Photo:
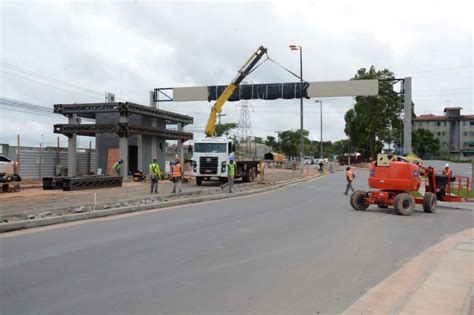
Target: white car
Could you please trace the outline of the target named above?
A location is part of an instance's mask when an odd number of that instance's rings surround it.
[[[13,176],[14,174],[15,166],[15,162],[3,155],[0,155],[0,177],[9,176]]]

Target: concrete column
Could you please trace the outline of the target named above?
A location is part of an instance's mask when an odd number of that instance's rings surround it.
[[[181,163],[181,171],[183,175],[184,168],[184,159],[183,144],[183,140],[178,140],[178,142],[177,153],[180,159]],[[178,123],[177,126],[177,130],[181,132],[183,131],[183,125],[182,123]]]
[[[121,167],[121,173],[124,180],[128,179],[128,135],[124,135],[126,136],[120,136],[119,139],[119,145],[120,159],[124,161]],[[128,117],[125,115],[120,114],[120,117],[119,122],[122,123],[128,123]]]
[[[68,177],[72,177],[76,176],[77,154],[77,136],[78,135],[74,134],[72,136],[68,138]],[[69,119],[68,123],[71,124],[76,124],[77,122],[77,116],[78,115],[74,114],[69,117]]]
[[[403,153],[406,154],[412,151],[412,86],[411,77],[406,77],[404,80],[404,136],[403,149]]]
[[[146,172],[143,167],[143,140],[142,135],[137,135],[137,161],[138,159],[137,166],[138,170],[143,171],[141,172]]]
[[[151,139],[151,160],[158,157],[158,143],[157,138],[156,136],[152,136]],[[155,101],[154,100],[154,92],[152,91],[150,91],[150,106],[153,108],[157,108],[157,105]],[[153,128],[157,128],[157,118],[151,118],[151,127]]]

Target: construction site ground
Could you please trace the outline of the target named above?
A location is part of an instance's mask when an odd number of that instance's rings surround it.
[[[60,214],[75,213],[88,211],[96,209],[105,209],[131,205],[129,204],[148,203],[173,198],[187,197],[186,192],[194,192],[200,195],[227,193],[227,189],[221,190],[219,181],[204,181],[202,186],[197,186],[194,179],[190,177],[188,181],[182,184],[182,194],[171,195],[173,184],[170,180],[163,180],[159,181],[158,195],[150,193],[150,181],[136,182],[130,181],[124,182],[122,187],[96,189],[72,191],[54,190],[44,190],[38,187],[38,183],[29,182],[30,187],[37,187],[22,190],[16,193],[0,193],[0,221],[7,222],[29,219],[35,219]],[[299,177],[299,171],[286,169],[266,168],[263,178],[257,177],[253,183],[244,183],[240,180],[235,181],[236,191],[256,189],[264,185],[270,185],[289,180]],[[307,165],[304,172],[304,176],[318,176],[315,166]]]

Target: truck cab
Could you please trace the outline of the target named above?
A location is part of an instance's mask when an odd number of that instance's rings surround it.
[[[235,158],[235,144],[233,140],[225,137],[209,137],[204,139],[194,141],[194,146],[192,162],[192,172],[198,186],[202,185],[203,179],[208,181],[214,178],[218,178],[222,183],[226,182],[228,177],[227,170],[227,165],[231,156]],[[258,167],[259,161],[254,159],[247,159],[237,158],[235,161],[236,165],[234,178],[241,178],[245,182],[250,182],[254,180],[258,173]]]
[[[193,176],[195,176],[197,184],[201,185],[203,179],[209,180],[213,177],[218,177],[221,181],[225,181],[227,178],[227,164],[231,156],[234,156],[235,146],[233,140],[223,137],[212,137],[201,140],[194,141],[194,146],[192,164]]]

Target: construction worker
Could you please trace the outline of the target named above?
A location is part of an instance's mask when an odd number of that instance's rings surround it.
[[[350,188],[354,193],[354,190],[352,186],[352,183],[355,177],[355,175],[352,170],[351,167],[347,167],[346,170],[346,175],[347,183],[346,190],[344,194],[347,195]]]
[[[173,189],[172,193],[176,193],[177,187],[180,193],[182,192],[181,186],[182,180],[181,173],[181,169],[180,160],[177,158],[174,163],[172,167],[172,173],[173,185]]]
[[[446,163],[442,173],[445,176],[452,177],[453,175],[453,173],[451,169],[450,170],[450,165],[447,163]]]
[[[120,176],[121,171],[121,167],[123,163],[123,160],[118,160],[118,161],[114,163],[113,168],[114,175],[119,176]]]
[[[234,158],[232,155],[229,159],[229,163],[227,164],[228,182],[224,184],[221,186],[221,190],[222,190],[227,186],[229,186],[229,193],[232,193],[234,189],[234,184],[235,168],[236,164],[234,162]]]
[[[153,193],[157,194],[158,192],[158,185],[161,175],[160,169],[156,158],[153,158],[153,160],[151,164],[150,162],[149,169],[149,174],[151,182],[151,193]]]

